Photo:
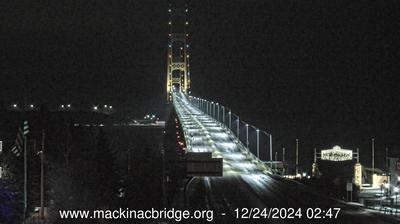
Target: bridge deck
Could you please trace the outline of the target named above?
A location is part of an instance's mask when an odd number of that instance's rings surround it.
[[[252,174],[268,172],[268,168],[252,154],[245,147],[233,134],[230,130],[220,123],[191,104],[190,99],[181,93],[173,93],[174,106],[176,111],[184,132],[188,150],[190,152],[212,152],[212,156],[215,158],[223,158],[223,167],[224,175],[239,174]]]

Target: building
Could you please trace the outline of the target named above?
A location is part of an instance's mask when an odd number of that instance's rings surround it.
[[[400,154],[396,154],[389,157],[388,158],[389,170],[391,177],[390,184],[394,186],[400,185]]]

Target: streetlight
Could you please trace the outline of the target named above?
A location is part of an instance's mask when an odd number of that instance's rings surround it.
[[[230,109],[228,113],[229,119],[229,129],[231,129],[231,111]]]
[[[221,123],[225,124],[225,107],[221,105],[222,109],[222,120],[223,122]]]
[[[219,118],[220,110],[219,103],[216,103],[217,109],[217,120],[220,121]]]
[[[110,109],[114,108],[110,105],[109,108]]]
[[[214,103],[212,100],[211,105],[211,112],[210,113],[212,118],[214,118]]]
[[[16,104],[11,105],[14,107],[12,108],[17,108],[19,106]]]
[[[98,106],[94,106],[93,109],[94,110],[98,110]]]
[[[64,108],[66,106],[62,105],[61,104],[61,108]]]
[[[256,146],[257,150],[257,156],[260,160],[259,149],[259,129],[256,130],[257,142],[257,148]]]
[[[236,129],[238,139],[240,139],[240,120],[238,115],[237,118],[237,131]]]
[[[71,104],[68,104],[67,107],[70,108],[71,108]]]
[[[395,213],[397,216],[397,197],[400,190],[399,187],[395,187],[394,189],[395,195]]]
[[[249,137],[248,139],[249,129],[248,130],[249,126],[246,122],[245,126],[246,128],[246,145],[248,149],[249,147]]]

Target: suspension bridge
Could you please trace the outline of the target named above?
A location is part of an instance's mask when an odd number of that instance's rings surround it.
[[[238,220],[234,212],[238,208],[250,207],[257,208],[279,207],[284,208],[313,208],[317,207],[322,209],[336,207],[341,209],[340,217],[326,223],[389,223],[356,206],[321,195],[301,184],[280,177],[278,170],[273,164],[272,134],[258,128],[243,121],[226,106],[191,95],[190,88],[191,84],[189,44],[189,9],[186,1],[174,1],[174,5],[170,2],[168,10],[169,17],[168,26],[167,81],[166,86],[167,100],[172,103],[184,136],[186,153],[211,153],[212,158],[221,158],[223,162],[223,177],[209,177],[205,176],[197,178],[196,182],[204,187],[205,193],[200,199],[196,196],[196,192],[189,190],[190,202],[187,206],[191,208],[201,206],[211,209],[221,215],[218,222],[225,223],[229,220]],[[303,223],[280,219],[268,220],[268,223]],[[246,220],[253,224],[255,220]]]

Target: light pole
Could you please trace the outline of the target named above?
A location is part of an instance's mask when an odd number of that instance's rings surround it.
[[[298,167],[299,169],[298,165],[299,161],[298,155],[299,157],[298,152],[298,141],[300,140],[296,139],[296,177],[298,174]]]
[[[396,186],[394,189],[395,195],[395,213],[397,216],[397,197],[400,189],[398,189],[400,188]]]
[[[248,128],[249,130],[249,125],[248,124],[244,125],[246,126],[246,145],[248,149],[249,147],[249,141],[248,136],[249,132]]]
[[[211,109],[210,114],[211,112],[211,117],[214,118],[214,102],[211,102],[211,106],[210,104],[211,108],[209,109]]]
[[[239,124],[240,126],[239,122],[240,124],[239,115],[237,118],[237,132],[236,130],[238,139],[240,139],[240,128]]]
[[[42,221],[43,223],[44,217],[44,159],[45,141],[45,131],[46,130],[42,129],[42,141],[40,157],[41,159],[41,171],[40,186],[41,184],[40,191],[40,207],[41,205],[40,214],[40,218]]]
[[[375,165],[374,160],[375,157],[374,152],[374,138],[372,138],[371,143],[372,157],[372,170],[374,174],[375,169]]]
[[[272,157],[273,153],[272,150],[273,152],[272,147],[272,134],[268,134],[270,139],[270,158],[272,162]]]
[[[213,112],[213,117],[215,120],[216,116],[216,109],[215,111],[216,107],[216,103],[213,102],[213,109],[212,114]]]
[[[225,107],[224,106],[220,106],[222,107],[222,118],[223,122],[221,123],[225,124]]]
[[[285,147],[283,147],[282,150],[282,160],[283,170],[283,174],[285,174]]]
[[[213,116],[215,120],[217,116],[216,115],[216,104],[218,103],[213,103]]]
[[[218,123],[220,121],[219,118],[220,110],[219,103],[216,103],[217,109],[217,117]]]
[[[232,114],[230,109],[228,113],[229,119],[229,129],[231,129],[231,119],[232,115],[230,114]]]
[[[259,154],[259,129],[256,130],[257,142],[257,157],[259,158],[260,157]]]
[[[388,162],[388,147],[386,147],[385,150],[385,167],[387,171],[389,169]]]

